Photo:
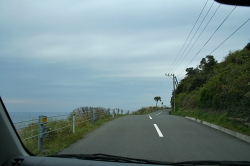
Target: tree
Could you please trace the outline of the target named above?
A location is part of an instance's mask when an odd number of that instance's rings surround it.
[[[206,74],[207,74],[212,71],[213,67],[213,66],[217,64],[217,62],[212,55],[208,55],[204,58],[202,58],[202,60],[200,62],[199,68]]]
[[[186,68],[186,72],[188,72],[186,74],[187,76],[192,75],[198,74],[199,73],[199,69],[198,68],[188,67],[190,68]]]
[[[244,49],[249,50],[250,50],[250,41],[244,48]]]
[[[156,108],[157,106],[158,101],[161,101],[161,97],[160,96],[156,96],[157,97],[154,97],[155,102],[156,100]]]

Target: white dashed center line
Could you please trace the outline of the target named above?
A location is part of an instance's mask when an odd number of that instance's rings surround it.
[[[152,118],[149,114],[149,118],[152,119]]]
[[[164,137],[157,125],[158,124],[154,124],[154,126],[159,136],[160,137]]]

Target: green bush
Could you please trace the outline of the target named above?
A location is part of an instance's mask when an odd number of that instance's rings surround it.
[[[211,54],[202,59],[199,66],[195,68],[188,68],[186,76],[183,80],[181,80],[175,91],[175,96],[176,109],[179,110],[204,109],[202,110],[217,112],[223,112],[230,116],[238,118],[249,117],[250,119],[250,51],[249,46],[250,44],[249,42],[244,49],[231,52],[225,57],[223,62],[218,63]],[[171,105],[173,108],[173,95],[171,101]]]
[[[134,115],[141,115],[146,114],[159,110],[165,109],[167,108],[157,107],[150,106],[148,107],[143,107],[131,113]]]

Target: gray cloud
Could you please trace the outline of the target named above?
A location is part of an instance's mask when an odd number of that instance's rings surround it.
[[[169,68],[173,63],[205,2],[200,0],[186,1],[143,0],[139,1],[113,1],[108,1],[24,1],[20,2],[0,1],[0,71],[1,81],[0,94],[7,103],[7,107],[11,111],[43,110],[52,111],[70,111],[78,106],[88,105],[110,107],[120,107],[126,109],[135,109],[143,106],[154,105],[153,96],[161,95],[165,104],[169,105],[172,89],[171,80],[163,75],[169,72]],[[232,10],[234,6],[221,6],[218,12],[194,47],[174,72],[180,80],[185,74],[185,67],[198,65],[201,58],[208,54],[247,19],[250,13],[248,8],[237,7],[233,13],[207,45],[190,64],[192,59],[225,17]],[[249,42],[248,31],[250,27],[249,22],[228,41],[213,53],[216,59],[222,60],[229,50],[240,49]],[[204,23],[208,20],[218,5],[216,2]],[[209,1],[208,5],[204,10],[207,11],[212,2]],[[199,32],[194,39],[198,36]]]

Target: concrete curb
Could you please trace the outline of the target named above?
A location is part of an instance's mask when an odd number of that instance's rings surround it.
[[[229,129],[227,129],[225,128],[211,123],[197,119],[196,118],[188,117],[185,116],[185,118],[195,121],[199,123],[201,123],[205,125],[218,130],[233,136],[245,141],[249,143],[250,143],[250,136],[245,135],[234,131]]]

